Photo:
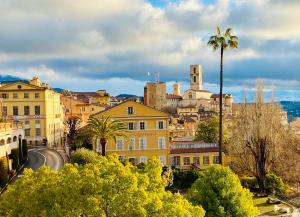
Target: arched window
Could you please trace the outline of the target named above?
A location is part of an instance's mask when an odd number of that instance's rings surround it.
[[[10,144],[11,142],[11,137],[8,137],[7,140],[7,144]]]
[[[5,140],[3,138],[0,142],[1,147],[2,146],[5,145]]]
[[[189,99],[192,99],[192,93],[189,93]]]
[[[13,138],[13,142],[16,142],[17,140],[17,136],[14,136]]]
[[[194,83],[196,83],[196,76],[193,76],[194,80]]]

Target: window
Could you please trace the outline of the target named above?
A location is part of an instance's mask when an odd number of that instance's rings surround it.
[[[123,142],[124,142],[123,138],[118,138],[116,141],[116,149],[119,150],[123,150]]]
[[[23,123],[26,125],[29,125],[30,123],[31,122],[27,120]]]
[[[194,83],[196,83],[196,76],[193,76]]]
[[[134,130],[134,123],[133,122],[129,122],[128,125],[128,130]]]
[[[158,129],[164,129],[164,122],[163,121],[159,121],[158,124]]]
[[[145,122],[140,122],[140,130],[145,130]]]
[[[36,136],[41,136],[41,132],[40,128],[36,128]]]
[[[35,115],[40,115],[40,106],[35,106]]]
[[[173,162],[174,166],[180,166],[180,156],[174,156],[173,158]]]
[[[144,136],[143,138],[139,138],[139,141],[140,149],[144,150],[144,148],[145,150],[147,145],[146,144],[146,139]]]
[[[35,124],[40,124],[40,120],[35,120]]]
[[[40,93],[35,93],[35,98],[37,98],[35,99],[40,98]]]
[[[193,163],[196,165],[200,165],[200,157],[193,157]]]
[[[204,165],[208,165],[209,163],[209,156],[204,156],[203,159],[203,163]]]
[[[7,93],[3,93],[2,92],[1,97],[5,99],[10,97],[9,96]]]
[[[18,93],[13,93],[13,99],[17,99],[18,97]]]
[[[184,164],[185,166],[190,165],[190,157],[184,157]]]
[[[7,116],[7,106],[3,106],[2,109],[3,116]]]
[[[219,156],[214,156],[213,159],[213,163],[215,164],[219,164]]]
[[[165,137],[159,137],[158,140],[158,146],[160,149],[164,149],[165,147]]]
[[[13,106],[13,115],[16,116],[18,115],[18,106]]]
[[[189,99],[192,99],[192,93],[189,93]]]
[[[130,138],[129,144],[128,147],[129,150],[134,150],[135,148],[135,138]]]
[[[30,110],[29,106],[24,106],[24,115],[30,115]]]
[[[128,114],[131,115],[133,114],[133,107],[128,107],[127,110]]]
[[[194,74],[196,74],[196,67],[194,67],[193,70]]]
[[[25,136],[28,137],[30,136],[30,127],[29,129],[25,129]]]
[[[140,159],[140,163],[147,163],[147,157],[145,156],[141,156]]]
[[[24,98],[28,99],[29,97],[29,93],[24,93]]]
[[[164,165],[166,165],[166,157],[164,156],[159,156],[159,158],[160,162]]]

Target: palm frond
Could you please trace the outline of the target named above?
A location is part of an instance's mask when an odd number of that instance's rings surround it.
[[[231,36],[231,34],[232,28],[227,28],[226,32],[225,33],[225,37],[230,38]]]
[[[217,36],[220,37],[221,35],[221,31],[219,25],[217,28]]]

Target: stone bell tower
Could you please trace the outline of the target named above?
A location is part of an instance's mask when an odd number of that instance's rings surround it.
[[[192,90],[202,90],[202,66],[199,64],[195,65],[190,65],[190,85]]]

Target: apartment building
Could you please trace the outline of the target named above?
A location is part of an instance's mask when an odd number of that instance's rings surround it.
[[[46,145],[49,147],[54,147],[62,144],[63,132],[63,110],[60,99],[60,94],[51,89],[49,85],[40,81],[38,77],[35,77],[28,82],[20,81],[10,83],[2,84],[0,88],[0,101],[2,110],[1,113],[2,118],[6,120],[20,121],[24,124],[25,132],[25,137],[30,145]]]
[[[115,120],[122,121],[128,127],[128,138],[121,137],[116,139],[116,141],[112,140],[108,141],[107,146],[107,153],[117,153],[121,158],[126,159],[135,164],[143,162],[146,163],[149,158],[156,157],[165,165],[169,165],[169,135],[168,130],[169,116],[165,113],[139,103],[132,101],[125,101],[125,102],[95,114],[94,116],[99,118],[108,116]],[[101,145],[99,140],[96,145],[96,151],[101,152]]]

